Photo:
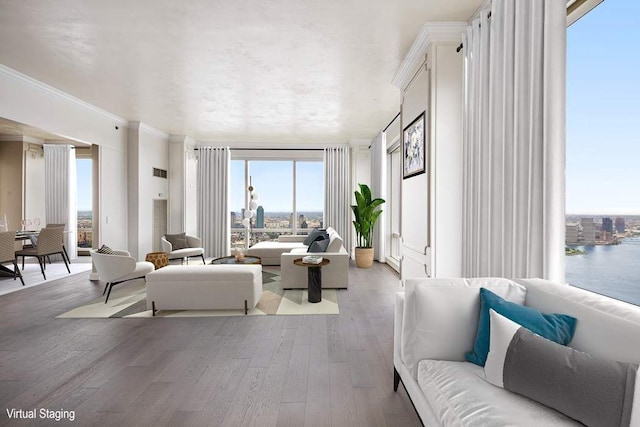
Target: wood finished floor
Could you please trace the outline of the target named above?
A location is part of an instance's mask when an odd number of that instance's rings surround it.
[[[152,425],[193,426],[219,425],[226,426],[419,426],[419,421],[403,388],[394,394],[392,360],[394,295],[399,288],[397,276],[388,266],[375,264],[370,270],[350,269],[350,289],[338,294],[341,314],[336,316],[257,316],[214,318],[102,319],[54,319],[57,315],[100,296],[103,286],[88,280],[88,272],[0,297],[0,425],[44,425],[45,421],[9,420],[5,409],[75,410],[75,425],[118,426]]]

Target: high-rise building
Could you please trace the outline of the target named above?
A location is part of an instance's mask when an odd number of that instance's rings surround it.
[[[617,233],[624,234],[626,229],[625,225],[625,221],[624,217],[617,217],[615,220],[615,229]]]
[[[264,209],[262,206],[258,206],[257,210],[256,219],[256,228],[264,228]]]
[[[603,218],[602,221],[602,231],[612,233],[613,231],[613,222],[611,218]]]
[[[588,244],[595,244],[596,236],[596,230],[594,220],[593,218],[581,218],[581,222],[583,239],[583,243]]]
[[[237,223],[236,225],[237,217],[235,212],[231,212],[231,220],[230,218],[231,226],[232,228],[237,227],[238,227]]]
[[[578,224],[576,223],[567,223],[566,226],[566,231],[565,240],[567,245],[574,245],[578,243]]]

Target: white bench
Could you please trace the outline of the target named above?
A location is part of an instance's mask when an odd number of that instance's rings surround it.
[[[153,316],[157,310],[195,310],[218,309],[239,309],[244,308],[246,315],[249,308],[255,307],[262,293],[262,265],[204,265],[181,266],[173,265],[164,267],[146,275],[146,292],[147,308],[153,310]]]

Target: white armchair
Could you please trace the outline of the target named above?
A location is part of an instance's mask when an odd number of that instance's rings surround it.
[[[175,249],[172,243],[164,235],[161,239],[161,243],[163,248],[163,251],[169,254],[169,260],[176,259],[181,259],[181,265],[186,257],[187,261],[187,265],[189,257],[200,257],[205,264],[204,251],[201,239],[197,237],[185,235],[187,247]]]
[[[152,272],[155,268],[153,263],[144,261],[138,262],[126,251],[113,250],[113,254],[106,254],[97,252],[97,250],[91,250],[90,254],[100,280],[106,282],[103,294],[107,293],[105,303],[106,304],[113,286],[131,280],[145,278],[146,274]]]

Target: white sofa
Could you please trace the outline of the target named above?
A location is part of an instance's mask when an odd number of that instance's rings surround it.
[[[335,230],[329,227],[326,232],[329,234],[329,243],[326,252],[309,253],[306,246],[291,249],[289,252],[282,253],[280,262],[281,268],[281,281],[283,289],[306,289],[308,286],[308,272],[306,267],[296,266],[293,261],[298,258],[308,255],[318,255],[329,260],[329,264],[321,268],[322,280],[322,288],[348,288],[348,273],[350,256],[344,247],[342,238]]]
[[[305,235],[280,235],[277,241],[260,242],[251,247],[247,251],[247,255],[261,257],[261,265],[280,265],[282,253],[288,252],[296,248],[302,248],[306,251],[307,246],[303,242],[307,236]]]
[[[155,315],[155,310],[194,310],[217,309],[244,309],[246,314],[248,310],[255,307],[262,294],[262,265],[223,265],[167,266],[152,272],[146,275],[146,294],[147,308],[153,310]]]
[[[546,313],[563,313],[578,318],[575,334],[569,346],[599,358],[635,363],[640,362],[640,307],[618,301],[577,288],[540,279],[521,279],[513,281],[505,279],[430,279],[423,278],[405,280],[405,291],[396,296],[394,335],[394,390],[402,382],[425,426],[498,426],[583,425],[546,406],[493,385],[485,380],[483,368],[465,361],[464,354],[472,348],[477,328],[479,309],[479,288],[484,287],[512,302],[519,302]]]

